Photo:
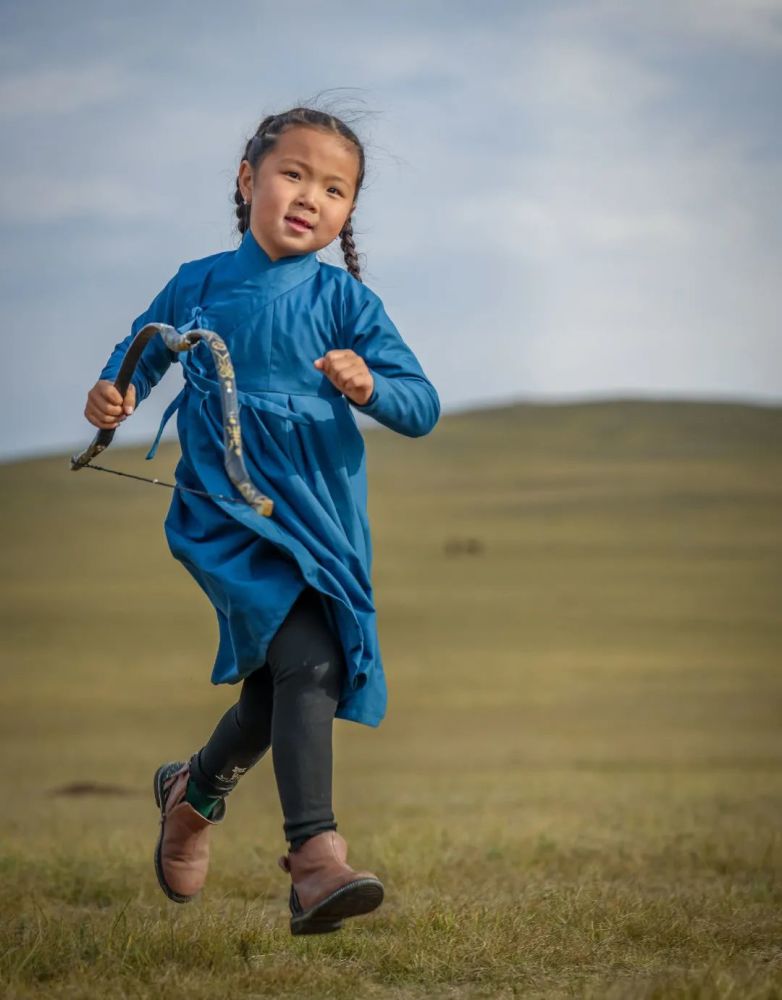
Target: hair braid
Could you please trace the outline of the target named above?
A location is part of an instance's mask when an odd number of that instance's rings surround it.
[[[237,224],[238,231],[243,235],[249,227],[250,213],[250,204],[246,202],[240,190],[239,179],[237,174],[234,196],[236,206]],[[278,116],[269,115],[261,122],[256,131],[247,141],[242,159],[250,159],[252,146],[258,140],[262,140],[266,137],[268,129]]]
[[[237,174],[234,196],[235,205],[236,205],[237,226],[239,233],[243,235],[249,227],[249,211],[250,207],[246,202],[240,190],[239,179]],[[246,146],[243,159],[247,158],[247,152],[252,140],[249,140]]]
[[[342,229],[340,233],[340,243],[348,272],[358,281],[362,282],[357,252],[353,235],[352,221],[349,217]]]

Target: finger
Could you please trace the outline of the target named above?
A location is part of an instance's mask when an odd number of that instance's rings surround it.
[[[337,361],[341,358],[344,358],[352,356],[358,356],[355,351],[351,351],[349,348],[335,347],[332,351],[327,351],[323,356],[324,358],[328,358],[333,361]]]
[[[348,384],[350,380],[362,374],[368,374],[367,368],[360,360],[357,362],[345,361],[336,373],[337,378],[340,384],[344,385]]]
[[[331,371],[335,370],[344,363],[346,359],[356,357],[355,352],[350,350],[334,349],[326,353],[323,357],[323,368],[327,371]]]
[[[324,372],[332,384],[341,391],[342,389],[344,378],[344,372],[337,370],[331,369]]]
[[[88,405],[93,406],[102,413],[109,414],[115,416],[122,412],[122,398],[118,392],[115,396],[110,397],[104,394],[97,385],[87,395],[87,401]]]
[[[90,423],[94,426],[100,429],[116,429],[118,425],[118,421],[110,419],[106,420],[96,414],[84,413]]]
[[[113,382],[106,380],[100,380],[95,386],[93,391],[108,402],[120,406],[122,403],[122,396],[116,388]]]
[[[135,385],[130,384],[123,400],[123,408],[126,415],[132,414],[135,408],[136,400],[136,390]]]
[[[118,421],[117,416],[105,413],[102,408],[89,401],[84,412],[85,417],[91,422],[96,425],[109,424],[115,425]]]
[[[123,411],[120,397],[120,404],[115,404],[111,403],[99,398],[97,399],[91,399],[90,402],[99,413],[105,417],[118,417]]]
[[[359,368],[365,367],[363,360],[356,355],[352,354],[350,356],[333,359],[328,366],[327,373],[340,377],[347,373]]]
[[[350,386],[362,373],[360,369],[356,368],[347,368],[343,371],[341,371],[334,381],[335,385],[339,388],[344,390]]]

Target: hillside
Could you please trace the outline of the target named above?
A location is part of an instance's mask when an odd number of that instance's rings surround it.
[[[268,760],[237,789],[216,843],[210,887],[199,904],[174,913],[158,891],[150,864],[157,818],[148,788],[155,766],[199,747],[238,690],[208,684],[217,633],[213,610],[187,574],[168,554],[162,527],[169,491],[89,471],[71,474],[65,455],[0,466],[4,517],[3,576],[2,794],[6,813],[1,951],[14,996],[67,995],[153,996],[173,987],[196,998],[263,988],[276,996],[392,997],[500,995],[571,996],[769,996],[782,987],[779,965],[782,755],[782,409],[731,404],[617,401],[574,405],[519,405],[445,416],[431,435],[413,440],[384,431],[366,433],[379,628],[390,697],[388,717],[377,731],[341,721],[336,730],[335,809],[356,861],[387,878],[388,901],[374,917],[303,949],[287,936],[284,883],[273,861],[282,848],[281,819]],[[178,449],[167,444],[154,464],[143,462],[143,449],[111,448],[105,464],[167,478]],[[77,781],[105,796],[55,794]]]

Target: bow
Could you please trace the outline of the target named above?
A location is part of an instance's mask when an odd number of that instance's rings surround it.
[[[234,369],[226,344],[219,335],[209,330],[195,329],[182,333],[167,324],[149,323],[138,332],[127,350],[114,384],[121,396],[125,396],[133,373],[147,343],[155,334],[160,333],[167,348],[177,353],[188,351],[203,339],[209,346],[216,368],[220,390],[225,450],[225,468],[228,476],[243,498],[253,509],[264,516],[271,516],[273,509],[273,500],[261,493],[250,480],[243,460],[238,401]],[[116,429],[100,429],[87,449],[71,458],[71,470],[76,471],[87,467],[207,496],[225,500],[238,500],[174,484],[162,483],[158,480],[124,473],[92,464],[92,460],[110,445]]]

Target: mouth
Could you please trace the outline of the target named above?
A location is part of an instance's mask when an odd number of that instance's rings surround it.
[[[289,216],[285,216],[285,221],[294,229],[298,232],[304,232],[312,230],[314,228],[313,224],[309,222],[305,219],[299,216]]]

